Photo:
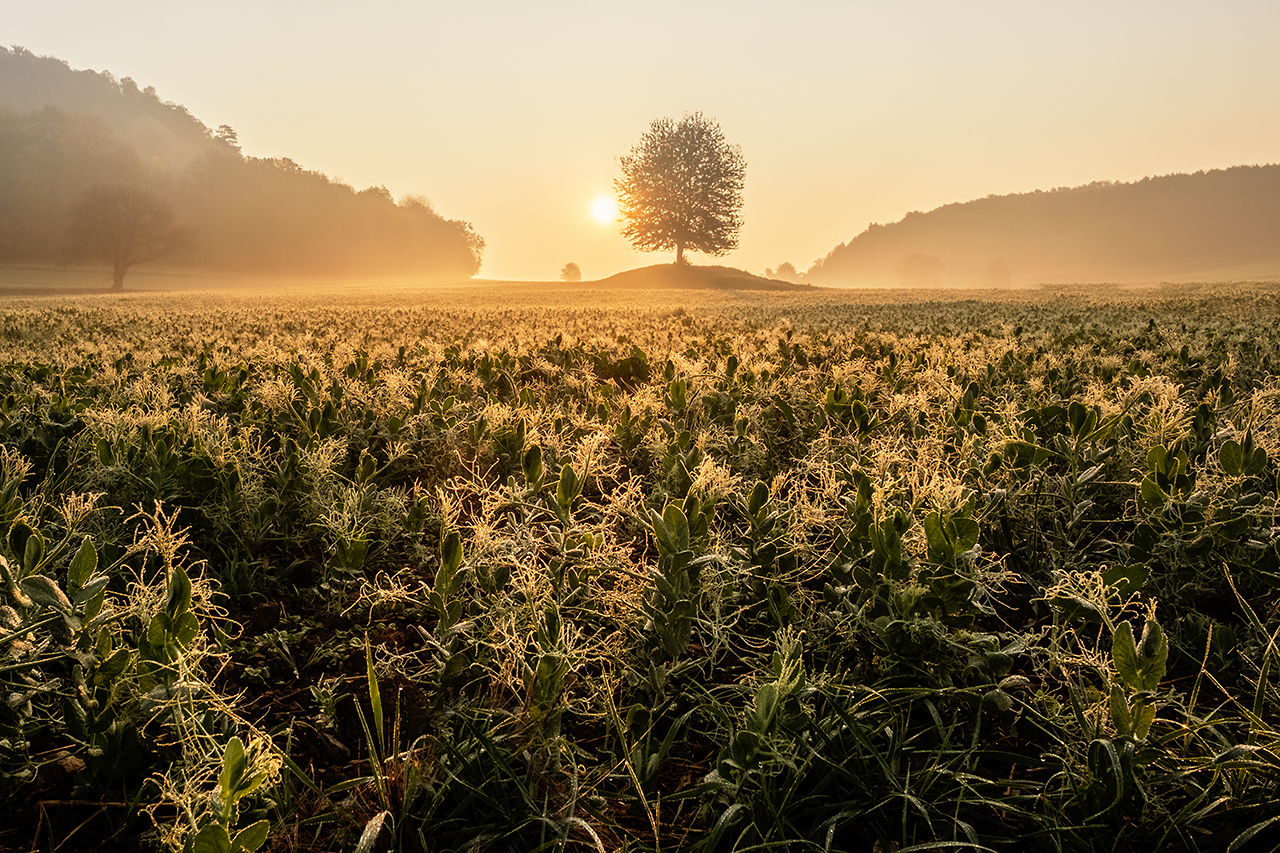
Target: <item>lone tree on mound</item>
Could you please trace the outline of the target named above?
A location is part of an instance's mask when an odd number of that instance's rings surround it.
[[[105,260],[113,266],[113,290],[122,291],[124,276],[131,266],[160,258],[185,249],[193,243],[193,233],[190,229],[174,225],[172,211],[168,204],[147,191],[123,186],[95,185],[86,191],[71,211],[69,235],[73,253],[80,260],[90,259]]]
[[[729,144],[715,121],[696,112],[685,115],[678,123],[667,118],[655,119],[636,147],[618,160],[624,177],[615,180],[619,209],[625,221],[622,232],[639,251],[676,250],[676,263],[683,263],[686,248],[712,255],[723,255],[736,248],[742,223],[741,214],[746,165],[739,146]]]

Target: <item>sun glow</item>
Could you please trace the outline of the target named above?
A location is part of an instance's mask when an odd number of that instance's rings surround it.
[[[618,210],[616,201],[612,196],[606,195],[600,195],[591,203],[591,216],[600,224],[609,224],[617,220],[618,216]]]

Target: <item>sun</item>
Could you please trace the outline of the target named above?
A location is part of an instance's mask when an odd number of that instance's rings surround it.
[[[618,210],[616,200],[610,195],[602,194],[593,201],[590,208],[592,217],[600,224],[606,225],[618,220]]]

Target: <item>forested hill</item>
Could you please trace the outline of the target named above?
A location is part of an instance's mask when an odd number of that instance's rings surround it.
[[[40,111],[50,106],[60,111],[94,117],[111,130],[115,140],[129,146],[147,163],[169,170],[180,170],[211,147],[215,141],[208,128],[180,105],[161,101],[153,86],[142,89],[129,77],[118,80],[110,73],[71,69],[66,62],[50,57],[38,57],[20,48],[9,50],[0,47],[0,104],[19,114]]]
[[[178,222],[196,232],[193,247],[167,260],[172,265],[278,274],[472,276],[478,271],[484,243],[467,222],[440,217],[423,197],[409,196],[397,201],[380,185],[359,191],[284,158],[254,158],[241,154],[234,130],[224,125],[214,132],[181,105],[161,100],[155,89],[107,73],[72,69],[65,61],[0,46],[0,262],[64,262],[68,256],[67,234],[69,210],[92,185],[105,184],[143,188],[171,204]]]
[[[926,213],[912,212],[895,224],[873,225],[846,244],[841,244],[808,271],[808,280],[816,284],[852,286],[1013,286],[1050,282],[1115,282],[1280,278],[1280,165],[1264,165],[1148,178],[1132,183],[1100,182],[1078,187],[986,198],[944,206]]]

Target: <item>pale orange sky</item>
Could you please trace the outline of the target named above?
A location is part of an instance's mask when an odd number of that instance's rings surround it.
[[[635,144],[652,119],[698,110],[718,120],[728,140],[741,146],[749,167],[740,249],[718,260],[692,254],[694,263],[723,263],[758,272],[788,260],[801,270],[874,222],[981,196],[1280,160],[1280,2],[748,2],[543,2],[206,3],[0,0],[0,42],[156,87],[161,98],[181,103],[208,125],[232,124],[247,155],[289,158],[361,188],[382,183],[396,196],[421,192],[446,217],[468,219],[488,242],[480,278],[551,279],[571,260],[591,279],[670,258],[670,253],[642,254],[591,216],[591,204],[618,176],[616,158]]]

